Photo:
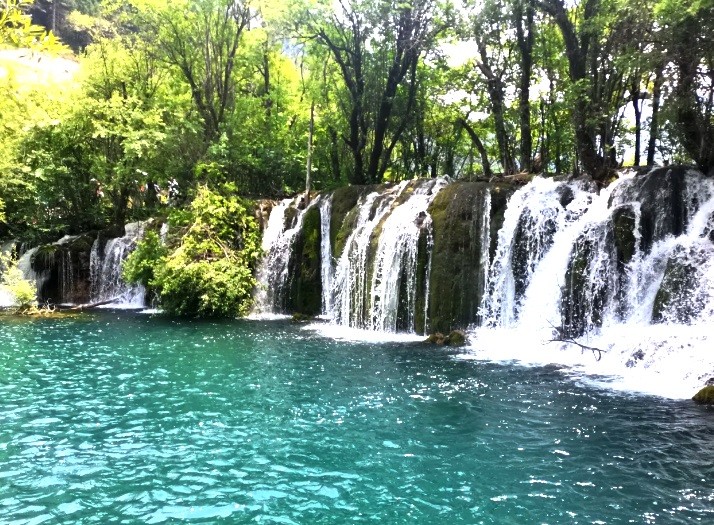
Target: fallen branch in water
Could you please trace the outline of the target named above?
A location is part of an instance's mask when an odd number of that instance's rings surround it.
[[[80,310],[89,309],[101,306],[112,303],[118,300],[119,296],[114,298],[100,301],[92,303],[88,303],[74,306],[69,309],[71,310]]]
[[[565,336],[564,329],[561,327],[557,327],[549,322],[552,328],[555,330],[559,337],[548,340],[547,342],[558,342],[576,345],[581,348],[581,352],[587,350],[591,351],[596,357],[596,361],[600,361],[602,357],[602,354],[606,352],[605,350],[580,343],[572,338]]]

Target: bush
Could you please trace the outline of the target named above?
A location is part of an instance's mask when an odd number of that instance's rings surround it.
[[[17,261],[4,255],[0,255],[0,265],[3,269],[0,287],[9,293],[13,298],[15,307],[20,311],[25,311],[34,308],[37,300],[36,287],[32,282],[24,278],[22,272],[17,266]]]
[[[157,291],[162,309],[173,315],[207,317],[233,317],[247,314],[252,303],[252,290],[256,283],[253,274],[254,269],[261,252],[259,227],[251,212],[252,204],[236,196],[225,196],[201,186],[189,209],[175,213],[170,219],[172,234],[168,241],[168,247],[163,247],[156,233],[148,233],[124,264],[124,277],[131,282],[140,282]],[[225,188],[226,193],[232,188]]]
[[[131,283],[138,283],[148,288],[150,288],[155,276],[155,267],[165,264],[164,260],[168,253],[168,249],[162,244],[158,234],[153,231],[147,231],[134,249],[125,260],[122,266],[122,275],[124,280]]]

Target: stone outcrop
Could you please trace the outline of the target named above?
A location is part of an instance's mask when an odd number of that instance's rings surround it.
[[[446,333],[456,328],[464,328],[478,321],[480,304],[485,291],[483,285],[485,268],[479,264],[483,249],[487,249],[491,258],[496,248],[497,236],[502,223],[507,201],[514,190],[513,186],[505,183],[455,182],[441,190],[429,209],[433,222],[434,240],[429,289],[429,330]],[[482,229],[488,225],[488,247],[482,246]],[[490,205],[487,211],[483,207],[490,193]],[[485,213],[488,213],[488,224],[484,223]]]

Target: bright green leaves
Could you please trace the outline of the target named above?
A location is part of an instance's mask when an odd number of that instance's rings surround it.
[[[123,270],[125,278],[133,282],[141,282],[157,292],[162,309],[173,315],[208,317],[233,317],[246,315],[251,305],[253,288],[256,283],[252,272],[261,253],[259,228],[253,215],[251,203],[233,195],[230,187],[224,188],[224,194],[214,192],[202,185],[188,211],[172,214],[168,248],[162,245],[157,234],[150,231],[125,262]]]
[[[31,4],[32,0],[1,0],[0,5],[0,45],[7,45],[19,48],[31,48],[36,50],[56,52],[66,49],[51,32],[47,32],[43,27],[32,24],[32,18],[24,12],[24,8]]]

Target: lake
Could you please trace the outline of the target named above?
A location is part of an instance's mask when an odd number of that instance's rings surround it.
[[[0,524],[204,523],[337,524],[348,523],[413,524],[523,524],[710,523],[714,521],[714,410],[684,401],[618,392],[576,381],[560,366],[529,366],[464,358],[452,350],[408,341],[374,342],[340,341],[286,321],[195,322],[134,313],[104,311],[71,318],[0,320]]]

